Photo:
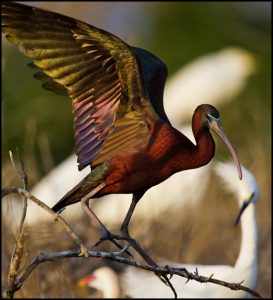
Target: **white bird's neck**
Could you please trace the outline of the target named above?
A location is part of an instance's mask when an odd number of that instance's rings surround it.
[[[100,288],[98,289],[103,291],[103,297],[106,298],[120,298],[120,292],[119,280],[117,274],[111,269],[107,267],[108,268],[103,268],[103,274],[101,274],[101,280],[99,280],[99,281],[102,286],[98,287]]]
[[[118,286],[117,285],[107,284],[106,284],[104,288],[103,297],[106,298],[120,298],[120,290]]]
[[[257,262],[257,241],[258,235],[256,221],[255,212],[256,214],[255,207],[255,203],[250,203],[243,214],[240,221],[241,223],[241,242],[240,251],[239,255],[235,264],[235,268],[256,268]]]

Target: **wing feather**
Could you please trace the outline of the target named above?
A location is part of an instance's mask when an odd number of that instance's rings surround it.
[[[44,85],[49,89],[63,93],[62,86],[73,101],[74,127],[76,143],[76,150],[78,157],[79,171],[88,165],[96,165],[111,157],[121,151],[137,151],[145,148],[149,141],[151,134],[147,120],[156,120],[158,116],[149,100],[143,84],[140,66],[135,53],[132,48],[117,37],[103,30],[66,16],[21,4],[10,2],[2,2],[2,30],[7,39],[12,43],[19,46],[20,51],[34,60],[34,65],[39,68],[46,75],[36,74],[37,79],[48,80]]]

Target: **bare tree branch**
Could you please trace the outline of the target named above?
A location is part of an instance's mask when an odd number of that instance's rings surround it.
[[[87,257],[88,255],[88,250],[80,239],[75,233],[68,223],[62,218],[60,214],[56,213],[49,207],[44,203],[32,195],[27,191],[21,188],[11,187],[7,187],[2,189],[2,198],[7,195],[13,193],[19,194],[26,197],[45,210],[56,220],[60,221],[60,223],[61,223],[72,238],[77,244],[80,247],[81,251],[80,255],[83,256]]]
[[[12,193],[23,195],[47,211],[48,213],[61,222],[70,235],[80,247],[80,249],[76,249],[58,252],[44,253],[39,253],[26,267],[15,282],[15,289],[16,291],[20,289],[24,282],[32,272],[39,264],[50,261],[56,261],[60,259],[71,257],[82,257],[80,256],[103,258],[118,262],[154,272],[158,274],[167,275],[171,277],[175,274],[187,278],[187,281],[191,280],[195,280],[201,283],[209,283],[207,282],[224,286],[233,290],[242,290],[256,297],[261,298],[261,296],[255,291],[238,283],[231,283],[213,278],[213,274],[209,277],[199,275],[197,270],[193,273],[191,273],[184,268],[173,268],[169,266],[161,267],[156,267],[149,265],[144,265],[134,260],[119,256],[122,254],[128,249],[128,245],[119,252],[104,252],[89,250],[85,247],[81,241],[72,229],[60,215],[51,210],[48,206],[25,190],[25,189],[13,187],[7,187],[2,189],[2,197]]]
[[[7,287],[5,291],[5,295],[10,298],[12,298],[15,290],[15,282],[21,262],[23,254],[23,246],[25,238],[23,231],[23,226],[26,215],[27,207],[27,197],[24,197],[23,207],[22,214],[19,227],[19,230],[16,238],[12,256],[11,257],[9,272],[7,282]],[[24,164],[22,159],[18,147],[17,152],[19,158],[21,169],[21,173],[18,167],[15,162],[12,151],[9,151],[10,158],[17,175],[22,181],[24,190],[27,190],[28,180]]]
[[[34,269],[41,263],[49,261],[55,261],[63,258],[72,257],[78,257],[83,255],[82,246],[84,247],[87,252],[84,252],[84,256],[97,257],[109,259],[115,261],[158,273],[171,275],[175,274],[186,278],[189,280],[195,280],[204,283],[208,282],[224,286],[233,290],[243,290],[256,297],[261,298],[259,294],[253,290],[241,285],[241,283],[229,283],[218,279],[212,278],[213,274],[209,277],[198,275],[198,272],[192,273],[188,272],[186,269],[166,267],[155,267],[148,265],[144,265],[136,261],[122,257],[119,252],[102,252],[87,250],[80,240],[62,217],[54,212],[46,205],[38,199],[31,195],[30,193],[23,189],[14,187],[7,187],[2,190],[2,197],[11,193],[15,193],[20,194],[28,198],[44,209],[55,218],[57,218],[65,227],[71,236],[81,248],[81,250],[78,249],[59,252],[45,253],[39,253],[30,263],[21,274],[15,284],[15,289],[18,290]],[[122,254],[127,248],[121,250]]]
[[[184,268],[173,268],[169,266],[161,267],[156,267],[149,265],[144,265],[134,260],[130,259],[120,256],[121,252],[123,253],[128,246],[126,246],[123,250],[119,252],[108,252],[96,251],[88,250],[89,257],[103,258],[118,262],[129,265],[146,270],[147,270],[172,276],[175,274],[188,279],[186,280],[195,280],[201,283],[208,283],[208,282],[224,286],[233,290],[243,290],[256,297],[261,299],[261,296],[255,291],[247,287],[241,285],[241,283],[230,283],[210,277],[203,276],[191,273]],[[80,250],[76,249],[71,250],[63,251],[59,252],[43,253],[39,253],[30,263],[21,274],[16,283],[17,291],[21,287],[23,283],[31,273],[39,264],[50,261],[56,261],[64,258],[73,257],[80,257]]]
[[[14,168],[16,170],[17,176],[21,179],[23,184],[23,188],[26,190],[28,190],[28,178],[26,172],[24,163],[21,156],[18,147],[17,149],[17,153],[19,158],[22,171],[22,174],[20,174],[18,167],[17,167],[13,157],[13,155],[11,151],[9,151],[10,158]],[[22,214],[20,222],[18,235],[18,239],[22,232],[24,221],[26,216],[27,208],[27,197],[24,197],[23,208]]]

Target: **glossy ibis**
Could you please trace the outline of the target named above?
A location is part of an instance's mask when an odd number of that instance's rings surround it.
[[[242,167],[243,177],[243,181],[238,181],[236,173],[232,164],[228,162],[219,162],[214,165],[213,169],[223,182],[225,188],[236,196],[238,203],[241,208],[240,213],[244,208],[245,210],[241,218],[241,242],[239,254],[234,266],[226,265],[208,265],[184,264],[167,261],[163,261],[162,265],[168,264],[169,266],[184,267],[191,272],[195,272],[197,268],[200,275],[209,276],[213,273],[215,278],[227,281],[238,282],[244,281],[243,285],[252,289],[256,287],[257,273],[257,226],[255,214],[257,201],[259,192],[255,177],[246,168]],[[119,298],[122,289],[123,294],[133,298],[167,298],[171,297],[169,290],[163,285],[159,284],[158,280],[148,272],[128,266],[118,275],[109,267],[105,266],[97,269],[90,275],[78,281],[80,286],[89,286],[102,291],[104,298]],[[244,291],[234,291],[224,287],[210,283],[202,284],[195,281],[191,280],[185,284],[185,279],[175,275],[172,278],[172,283],[177,292],[178,298],[248,298],[250,295]]]
[[[129,240],[131,245],[151,264],[155,264],[129,235],[128,226],[133,212],[138,201],[149,188],[163,181],[173,174],[180,171],[200,167],[208,163],[214,155],[215,145],[210,129],[216,132],[226,144],[235,160],[240,178],[242,177],[239,161],[229,140],[221,127],[219,111],[208,103],[196,107],[192,120],[192,127],[196,145],[172,126],[165,113],[163,105],[163,95],[164,85],[167,75],[167,68],[162,61],[146,50],[130,46],[113,34],[78,20],[55,13],[13,2],[2,2],[2,30],[6,38],[12,43],[19,46],[20,51],[33,60],[34,65],[42,71],[34,76],[45,81],[43,85],[46,89],[69,96],[73,102],[74,127],[79,171],[90,165],[93,171],[52,207],[54,211],[59,212],[68,205],[81,201],[82,207],[102,233],[102,237],[108,239],[121,238],[110,233],[88,206],[89,199],[115,193],[133,193],[133,200],[121,228],[123,238]]]
[[[248,76],[253,73],[255,63],[253,57],[245,50],[241,48],[232,48],[228,47],[216,52],[206,54],[197,58],[181,68],[167,80],[164,91],[164,107],[172,124],[177,124],[177,129],[193,141],[192,128],[190,124],[181,127],[181,123],[189,119],[196,106],[201,104],[200,99],[208,100],[213,105],[230,101],[242,90],[246,83]],[[168,221],[176,215],[179,209],[180,215],[184,213],[186,205],[195,206],[203,196],[209,181],[212,171],[212,163],[201,168],[178,172],[159,184],[151,188],[146,192],[134,213],[134,217],[149,222],[158,218],[164,213],[164,220]],[[73,154],[56,166],[31,189],[31,193],[46,203],[50,207],[68,191],[91,172],[87,167],[80,172],[76,169],[77,161],[77,156]],[[93,199],[92,206],[105,225],[112,227],[121,223],[127,211],[131,198],[130,194],[113,194],[97,199]],[[51,221],[51,217],[30,201],[28,205],[28,212],[25,224],[34,226],[44,221]],[[69,220],[79,220],[82,216],[83,210],[77,205],[65,209],[63,215]],[[12,213],[12,226],[16,219],[20,220],[21,209],[9,209],[9,217]],[[165,198],[169,201],[159,201]],[[4,201],[3,205],[9,203]]]

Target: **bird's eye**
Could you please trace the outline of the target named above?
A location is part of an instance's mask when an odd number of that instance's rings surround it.
[[[215,121],[219,121],[219,115],[215,115],[207,113],[206,115],[205,113],[206,119],[209,121],[213,121],[211,120]]]

